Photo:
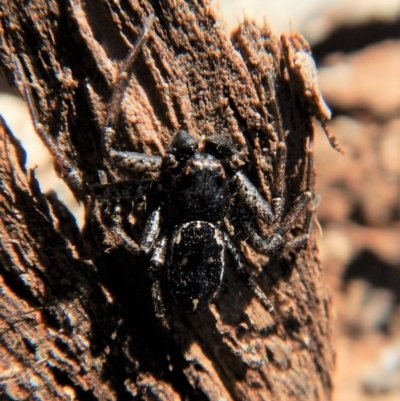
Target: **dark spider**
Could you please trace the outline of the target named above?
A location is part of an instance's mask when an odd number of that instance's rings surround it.
[[[266,254],[279,247],[296,247],[307,241],[310,235],[315,204],[309,179],[309,188],[297,197],[291,210],[283,217],[284,174],[286,163],[286,147],[282,138],[277,146],[277,179],[273,186],[275,192],[270,205],[246,176],[244,168],[237,151],[226,137],[214,136],[198,139],[185,131],[179,131],[174,137],[165,157],[115,150],[111,145],[120,106],[132,64],[148,35],[152,20],[150,19],[139,41],[120,72],[108,112],[104,134],[105,146],[112,160],[121,167],[128,168],[148,178],[140,185],[135,181],[93,186],[91,194],[97,198],[141,198],[146,200],[148,216],[143,233],[138,245],[129,238],[119,225],[112,228],[137,253],[150,254],[150,275],[152,279],[152,294],[157,314],[164,319],[160,281],[160,273],[165,265],[169,289],[180,309],[193,312],[206,308],[219,292],[223,278],[227,250],[239,274],[265,308],[273,313],[271,303],[249,274],[240,252],[235,245],[234,233],[229,229],[231,217],[238,217],[242,228],[256,251]],[[306,214],[303,232],[287,242],[286,236],[296,226],[299,216]],[[273,232],[265,237],[260,235],[258,225],[275,226]],[[310,176],[312,167],[309,161],[307,168]]]

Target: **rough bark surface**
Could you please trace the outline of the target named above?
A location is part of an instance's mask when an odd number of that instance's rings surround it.
[[[313,81],[297,68],[296,54],[291,56],[285,46],[295,43],[308,54],[301,40],[295,34],[280,40],[271,35],[267,26],[259,28],[246,20],[228,40],[216,11],[206,1],[100,2],[38,0],[28,3],[0,0],[0,64],[12,85],[28,100],[27,84],[31,89],[31,112],[37,117],[36,128],[52,154],[57,170],[86,208],[85,229],[80,233],[72,216],[53,194],[42,194],[32,171],[25,172],[23,149],[2,122],[0,134],[0,290],[0,390],[4,399],[23,400],[85,399],[114,400],[136,399],[157,400],[330,400],[332,385],[333,352],[330,345],[329,300],[323,281],[314,238],[295,251],[278,250],[268,257],[259,255],[242,240],[241,245],[254,278],[276,307],[276,318],[264,310],[232,268],[226,270],[223,289],[208,311],[186,316],[172,304],[167,305],[172,330],[165,330],[154,314],[147,274],[149,258],[132,254],[124,242],[110,228],[106,207],[85,194],[87,184],[98,182],[98,170],[103,170],[111,183],[129,178],[129,173],[112,165],[103,148],[102,126],[119,67],[133,47],[151,13],[157,17],[148,39],[136,60],[121,108],[115,148],[163,155],[178,128],[200,135],[222,134],[230,137],[248,158],[250,176],[264,175],[266,182],[273,182],[279,123],[287,134],[286,209],[290,209],[294,198],[305,189],[304,165],[312,159],[308,150],[312,143],[313,130],[311,120],[314,115],[322,121],[328,118]],[[133,220],[127,231],[135,240],[141,225]],[[277,108],[283,120],[277,122]],[[263,195],[271,196],[267,185]]]

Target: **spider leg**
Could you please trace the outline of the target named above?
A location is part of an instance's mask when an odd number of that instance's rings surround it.
[[[272,244],[268,242],[268,239],[263,238],[258,232],[258,228],[250,212],[246,206],[240,203],[238,207],[238,212],[241,225],[245,232],[247,237],[250,241],[252,245],[258,252],[266,254],[272,249],[276,248],[280,244]]]
[[[156,317],[160,320],[162,324],[167,330],[171,328],[166,317],[166,311],[162,296],[161,285],[160,281],[161,271],[162,267],[165,266],[167,248],[168,246],[168,241],[166,236],[162,235],[156,242],[153,248],[153,253],[150,260],[150,264],[149,275],[151,282],[151,292],[153,304],[155,311]]]
[[[46,145],[54,160],[57,164],[61,166],[63,173],[70,184],[77,189],[82,190],[82,180],[78,172],[78,170],[73,164],[69,163],[66,157],[59,149],[55,140],[49,133],[46,127],[40,121],[38,110],[36,109],[31,88],[31,84],[25,74],[22,65],[16,56],[11,56],[15,66],[15,81],[20,90],[24,99],[28,106],[31,116],[33,125],[37,134]]]
[[[122,225],[122,220],[119,208],[119,205],[113,210],[112,223],[110,226],[110,230],[113,235],[113,239],[111,248],[115,248],[119,245],[123,245],[130,253],[135,254],[139,254],[141,250],[137,243],[132,240],[125,232]]]
[[[270,205],[262,196],[257,189],[244,174],[242,171],[238,171],[235,175],[238,193],[241,200],[253,213],[262,219],[265,223],[269,224],[275,221],[275,217]]]
[[[130,53],[118,72],[117,78],[114,84],[114,89],[111,100],[109,104],[105,125],[106,129],[105,135],[106,133],[105,142],[106,148],[111,148],[111,141],[112,137],[108,135],[114,133],[114,127],[119,114],[121,103],[130,78],[132,67],[138,55],[145,44],[151,31],[151,28],[155,20],[154,14],[151,14],[148,18],[141,34],[131,53]]]
[[[312,157],[311,152],[308,152],[308,161],[305,166],[307,191],[301,194],[295,199],[293,207],[290,211],[283,219],[274,233],[265,238],[258,234],[258,228],[249,210],[266,222],[278,222],[281,218],[283,210],[284,175],[286,160],[286,145],[281,141],[277,147],[276,180],[274,184],[274,193],[275,197],[272,201],[272,209],[269,205],[261,196],[257,190],[245,176],[242,172],[237,172],[238,192],[243,204],[239,206],[239,213],[241,224],[247,236],[256,250],[264,254],[267,254],[278,247],[283,245],[287,248],[294,248],[301,245],[309,239],[311,231],[314,213],[318,203],[315,198],[308,210],[305,219],[303,232],[295,238],[285,245],[285,236],[289,230],[295,226],[299,218],[313,199],[311,189],[313,184],[312,175]]]
[[[312,228],[315,214],[315,212],[320,202],[321,197],[318,193],[313,199],[310,207],[308,208],[305,220],[304,225],[303,233],[297,236],[287,243],[285,246],[287,249],[291,249],[296,248],[306,242],[307,242],[311,235]]]
[[[146,188],[132,181],[120,182],[107,184],[107,177],[104,171],[99,170],[99,174],[100,184],[89,185],[88,189],[90,196],[94,199],[103,200],[127,198],[135,200],[142,196],[146,192]],[[120,205],[114,205],[114,209],[111,213],[111,219],[110,230],[114,240],[107,242],[112,242],[112,248],[116,247],[120,245],[126,246],[129,251],[133,254],[139,254],[142,250],[141,244],[139,245],[126,234],[122,222],[122,217],[120,211]],[[151,225],[148,221],[145,227],[149,227],[147,230],[149,237],[152,233]],[[153,213],[148,219],[149,221],[153,217]],[[146,184],[151,186],[151,181]],[[155,239],[153,238],[153,244]]]
[[[284,142],[279,142],[277,146],[276,153],[276,159],[274,171],[275,178],[272,190],[273,197],[272,202],[272,209],[275,217],[275,221],[279,220],[282,215],[284,206],[285,175],[287,150],[286,146]]]
[[[159,207],[150,214],[147,219],[138,246],[125,232],[122,223],[122,219],[117,206],[113,212],[112,223],[110,227],[111,232],[125,245],[127,246],[132,253],[137,254],[141,252],[147,255],[151,252],[158,237],[160,232],[161,216],[161,208]],[[124,183],[127,187],[123,195],[119,192],[121,188],[120,182],[115,184],[100,185],[94,188],[95,197],[105,199],[104,195],[111,195],[107,198],[120,198],[124,197],[133,199],[141,196],[136,188],[136,193],[133,192],[131,183]]]
[[[223,234],[224,241],[229,253],[233,260],[237,268],[237,271],[242,279],[247,285],[254,295],[263,306],[271,314],[275,315],[275,311],[273,306],[264,293],[250,275],[247,270],[245,263],[242,258],[239,252],[236,248],[234,244],[231,240],[228,234],[223,230],[221,230]]]
[[[125,198],[130,199],[134,199],[137,197],[141,196],[145,193],[147,188],[151,185],[151,181],[143,182],[139,184],[133,181],[121,181],[116,183],[104,184],[93,184],[88,187],[89,193],[91,196],[97,199],[121,199]]]
[[[241,223],[248,237],[256,250],[262,253],[266,254],[279,246],[283,243],[283,236],[276,234],[272,235],[265,239],[258,234],[258,229],[249,211],[251,212],[268,224],[273,223],[277,218],[268,202],[263,198],[256,188],[240,170],[236,175],[236,178],[238,193],[242,203],[239,207],[239,214]],[[278,212],[278,218],[281,215],[283,207],[282,197],[278,197],[273,199],[276,211]],[[283,193],[283,177],[279,191]],[[286,153],[281,152],[282,161]]]
[[[140,247],[142,252],[148,255],[153,248],[156,240],[159,235],[160,231],[161,215],[161,208],[159,207],[152,212],[147,220],[142,236],[140,240]],[[154,256],[159,257],[159,253]]]
[[[305,191],[298,196],[295,200],[291,210],[282,220],[278,228],[274,234],[270,235],[267,239],[271,247],[274,244],[279,244],[275,246],[284,245],[286,249],[293,249],[307,242],[310,237],[315,212],[320,200],[320,195],[313,196],[312,192],[314,184],[313,163],[313,156],[312,151],[309,147],[306,151],[306,155],[303,172],[303,183],[305,183]],[[295,227],[299,218],[305,214],[302,231],[287,243],[284,240],[285,235],[294,227]]]
[[[121,167],[130,168],[138,172],[146,171],[150,172],[159,170],[161,166],[162,157],[152,156],[140,153],[123,151],[118,151],[112,148],[112,143],[115,132],[115,127],[119,114],[122,100],[131,75],[132,66],[148,38],[153,24],[155,20],[155,15],[151,13],[145,25],[142,33],[130,54],[122,65],[118,73],[113,92],[107,111],[104,128],[104,145],[108,154],[114,162]]]
[[[168,241],[167,237],[165,235],[161,235],[159,239],[156,242],[154,246],[152,255],[150,261],[150,275],[158,274],[160,270],[165,264]]]
[[[118,151],[110,148],[110,156],[114,163],[121,167],[129,169],[135,172],[155,172],[160,170],[162,163],[162,159],[160,156],[152,155],[148,155],[144,153],[133,152],[125,151]]]
[[[161,207],[157,207],[149,216],[147,220],[141,237],[138,245],[128,237],[122,226],[122,218],[116,209],[112,219],[112,224],[110,229],[117,239],[116,242],[123,243],[126,248],[133,254],[145,253],[146,255],[152,252],[148,274],[151,282],[151,295],[156,316],[161,322],[166,329],[170,329],[166,316],[165,308],[162,297],[160,279],[160,272],[165,263],[168,241],[165,235],[159,236],[161,221]],[[92,194],[95,198],[134,198],[142,195],[143,187],[135,185],[131,182],[121,182],[113,184],[105,184],[106,178],[105,174],[101,171],[100,178],[102,184],[91,186]]]
[[[295,226],[299,217],[305,210],[313,198],[311,192],[305,192],[297,197],[291,210],[284,218],[276,231],[265,239],[266,245],[262,252],[267,253],[280,246],[284,245],[286,248],[299,246],[308,240],[310,234],[306,231],[311,231],[312,219],[312,215],[308,219],[308,211],[306,217],[305,228],[307,224],[311,227],[307,227],[305,232],[291,241],[292,245],[285,244],[285,236],[288,231]],[[310,219],[310,223],[306,222]]]

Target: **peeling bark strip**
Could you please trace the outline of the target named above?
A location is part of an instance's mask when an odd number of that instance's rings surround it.
[[[229,137],[240,150],[252,182],[261,182],[260,192],[270,202],[272,184],[284,178],[286,210],[311,183],[306,183],[305,166],[312,162],[312,115],[325,122],[327,115],[315,81],[308,83],[297,63],[301,56],[287,60],[288,52],[264,25],[261,29],[246,20],[228,40],[214,9],[206,2],[97,2],[36,0],[27,6],[20,1],[0,0],[0,61],[3,71],[25,99],[29,100],[37,131],[53,155],[57,170],[87,209],[84,233],[79,232],[72,217],[53,194],[42,195],[33,173],[24,171],[24,151],[2,123],[0,134],[0,246],[0,391],[9,399],[89,399],[110,400],[135,399],[179,400],[330,400],[333,354],[330,343],[329,300],[322,279],[314,240],[294,252],[278,251],[266,257],[258,254],[242,239],[242,250],[250,264],[252,275],[275,305],[276,319],[263,309],[233,269],[228,268],[221,293],[210,309],[195,315],[182,314],[170,301],[171,331],[164,330],[154,313],[147,271],[149,258],[132,254],[143,224],[138,203],[133,211],[128,202],[119,204],[126,238],[112,230],[114,204],[103,205],[85,195],[85,185],[99,182],[98,171],[103,170],[109,183],[131,178],[128,173],[112,164],[104,151],[102,128],[118,70],[136,42],[150,13],[156,17],[147,41],[137,57],[122,104],[118,131],[112,146],[117,149],[164,155],[174,133],[181,128],[197,136],[219,134]],[[278,140],[286,143],[288,158],[285,173],[275,168],[283,149]],[[295,34],[283,38],[283,43],[305,43]]]

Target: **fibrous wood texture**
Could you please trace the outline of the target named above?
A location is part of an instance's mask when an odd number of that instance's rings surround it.
[[[263,309],[232,268],[228,267],[221,292],[208,311],[186,316],[170,304],[171,330],[165,330],[155,316],[146,272],[149,258],[132,254],[124,240],[109,227],[106,208],[86,195],[85,186],[98,181],[98,170],[104,171],[111,182],[129,178],[128,173],[111,164],[104,151],[102,127],[118,69],[132,49],[151,12],[156,18],[148,39],[136,60],[121,108],[118,133],[113,144],[115,148],[164,155],[174,133],[181,128],[197,135],[221,134],[230,137],[248,159],[250,176],[264,175],[267,182],[273,182],[277,139],[285,131],[288,153],[285,197],[287,210],[297,195],[305,190],[304,164],[311,161],[312,115],[324,121],[329,118],[313,78],[306,78],[295,55],[287,49],[305,45],[297,35],[276,39],[266,26],[259,28],[246,20],[228,40],[215,10],[206,2],[34,1],[25,6],[22,2],[1,0],[0,63],[10,82],[30,104],[37,131],[54,157],[54,166],[86,208],[85,229],[79,233],[72,216],[53,194],[42,195],[33,173],[24,169],[24,151],[5,126],[1,126],[0,157],[0,276],[1,294],[0,317],[0,392],[9,399],[188,400],[330,400],[333,357],[330,341],[329,300],[324,287],[314,239],[295,251],[277,251],[267,257],[259,255],[241,241],[252,275],[276,307],[276,318]],[[133,239],[140,224],[130,214],[124,226]],[[268,199],[270,188],[261,188]]]

